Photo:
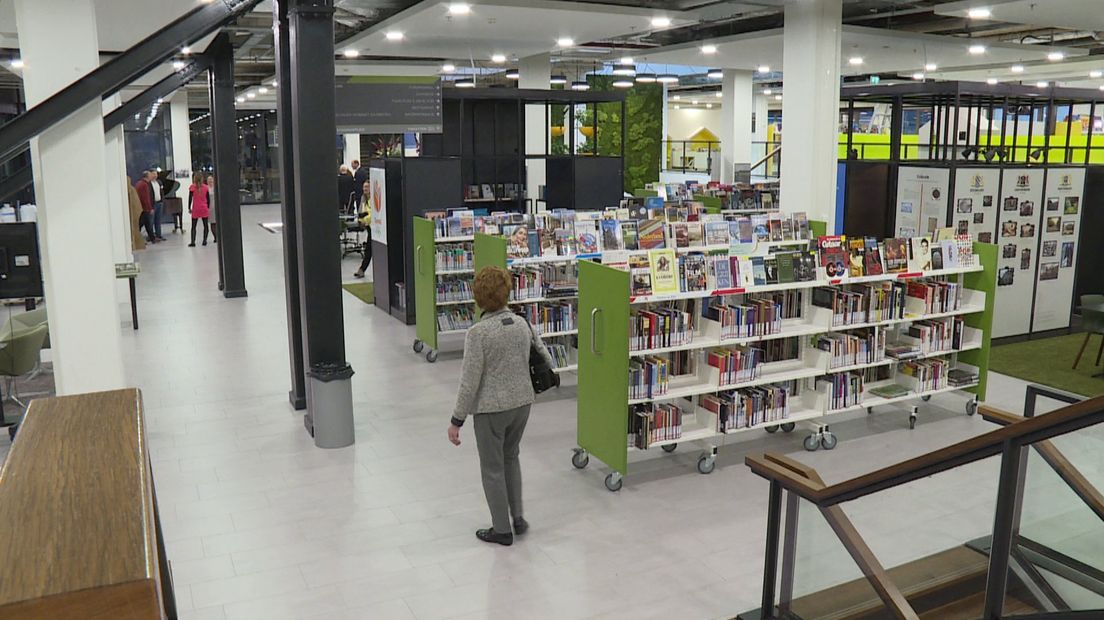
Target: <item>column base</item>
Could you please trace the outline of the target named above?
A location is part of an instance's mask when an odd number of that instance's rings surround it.
[[[248,292],[244,289],[230,291],[226,290],[222,291],[225,298],[239,298],[248,296]]]
[[[294,410],[302,410],[306,409],[307,405],[305,396],[297,396],[293,390],[289,390],[288,396],[289,398],[289,403],[292,404]]]

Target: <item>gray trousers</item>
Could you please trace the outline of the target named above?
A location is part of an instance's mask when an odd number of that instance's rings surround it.
[[[526,405],[514,409],[492,413],[482,413],[472,416],[480,464],[483,485],[495,532],[503,534],[512,532],[511,516],[516,519],[523,516],[522,497],[522,483],[519,456],[520,442],[526,426],[531,405]]]

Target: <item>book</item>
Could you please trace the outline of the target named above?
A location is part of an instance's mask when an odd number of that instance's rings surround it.
[[[705,245],[728,245],[730,237],[729,227],[729,222],[723,221],[710,221],[705,223]]]
[[[938,228],[936,229],[933,237],[933,241],[954,240],[954,228],[950,227],[944,227],[942,228]]]
[[[599,221],[601,233],[601,246],[604,251],[614,251],[624,249],[624,243],[621,222],[615,219],[603,219]]]
[[[583,254],[601,252],[599,228],[599,222],[591,220],[578,220],[575,225],[575,236],[578,252]]]
[[[491,184],[481,184],[481,191],[482,193],[481,198],[487,199],[491,199],[496,198]]]
[[[883,247],[883,257],[886,273],[901,273],[907,271],[908,259],[908,240],[903,238],[892,238],[884,240]]]
[[[649,219],[639,223],[638,228],[638,241],[639,249],[646,250],[665,248],[665,225],[662,219]]]
[[[767,281],[766,267],[764,262],[764,258],[759,256],[754,256],[749,259],[753,270],[753,285],[765,285]]]
[[[674,249],[667,248],[665,249],[655,249],[648,252],[649,265],[652,283],[653,294],[660,295],[679,293],[677,266],[677,261]]]
[[[793,224],[790,218],[784,217],[781,221],[782,240],[789,241],[794,240],[794,229]]]
[[[779,283],[789,283],[795,281],[794,263],[795,253],[787,252],[783,252],[776,255],[777,263],[778,267],[777,272],[777,279]]]
[[[936,270],[943,269],[944,267],[943,249],[941,244],[935,244],[933,243],[930,248],[930,259],[931,269]]]
[[[542,256],[541,231],[534,229],[529,229],[527,235],[527,244],[528,256],[537,257]]]
[[[927,271],[932,269],[931,258],[931,243],[929,237],[914,237],[909,240],[909,252],[907,264],[907,268],[909,272]]]
[[[738,219],[737,221],[738,231],[738,238],[740,243],[750,243],[754,241],[754,231],[751,218],[746,216]]]
[[[632,296],[646,296],[652,294],[652,280],[648,257],[644,255],[634,255],[629,257],[629,268]]]
[[[749,287],[756,284],[755,280],[754,265],[750,257],[743,257],[738,260],[739,286],[742,287]],[[732,260],[737,260],[734,256]]]
[[[735,286],[730,257],[723,255],[715,258],[713,262],[713,287],[716,289],[727,289]]]
[[[862,277],[865,272],[865,259],[866,243],[865,239],[856,237],[848,240],[849,258],[849,265],[848,267],[849,275],[853,277]]]
[[[688,241],[689,247],[699,247],[703,246],[705,241],[704,236],[704,228],[702,222],[693,222],[693,221],[686,224],[688,236]]]
[[[628,251],[622,250],[606,250],[602,252],[601,261],[603,265],[613,268],[627,271],[629,268],[629,263],[630,255]]]
[[[753,232],[755,240],[760,241],[768,241],[770,237],[768,226],[768,219],[766,215],[762,214],[756,214],[751,217]]]
[[[795,212],[792,217],[795,236],[796,240],[807,240],[811,239],[809,225],[806,212]]]
[[[704,255],[695,253],[680,257],[680,290],[688,292],[693,291],[703,291],[707,289],[708,279],[707,273],[706,260]]]
[[[841,278],[847,276],[849,260],[844,246],[846,239],[842,236],[821,236],[817,241],[818,261],[823,273],[830,279]]]
[[[865,275],[882,275],[884,272],[884,267],[882,262],[881,251],[877,240],[873,237],[865,237],[863,241],[865,246],[864,259],[864,271]]]
[[[960,266],[958,258],[958,251],[956,242],[952,239],[950,240],[944,240],[940,241],[939,245],[942,251],[943,268],[956,268]],[[933,255],[934,253],[934,245],[933,247]]]
[[[906,387],[896,383],[890,383],[885,385],[869,389],[870,394],[884,398],[895,398],[904,396],[910,393]]]
[[[664,199],[661,197],[647,197],[644,201],[644,205],[647,210],[659,210],[663,208],[664,204]]]
[[[673,222],[669,224],[670,232],[670,236],[674,241],[674,248],[686,248],[690,246],[688,222]]]
[[[782,219],[780,213],[775,212],[770,214],[768,219],[769,241],[783,241]]]
[[[635,250],[639,249],[638,226],[638,221],[632,219],[621,222],[621,228],[623,239],[623,245],[625,250]]]
[[[777,255],[768,255],[763,257],[763,261],[765,276],[765,284],[776,284],[779,282],[778,277],[778,272]]]

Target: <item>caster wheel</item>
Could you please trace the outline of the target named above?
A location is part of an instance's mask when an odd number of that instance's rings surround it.
[[[8,427],[8,432],[10,440],[14,441],[17,433],[18,425],[13,425]]]
[[[701,456],[697,463],[697,468],[700,474],[710,474],[715,468],[715,459],[711,456]]]
[[[789,423],[784,423],[780,425],[781,430],[786,433],[789,433],[794,431],[796,427],[796,423],[791,422]]]
[[[916,416],[910,416],[909,419],[909,427],[912,431],[915,427],[917,420]]]
[[[925,395],[921,397],[922,402],[926,402],[930,401],[931,397],[931,395]]]
[[[584,450],[575,450],[571,460],[573,466],[578,469],[585,469],[589,463],[589,454]]]
[[[667,453],[673,453],[677,448],[677,443],[672,444],[668,444],[661,446],[662,450]]]
[[[414,340],[412,348],[415,353],[420,353],[424,350],[425,343],[421,341],[416,339]]]
[[[816,451],[820,445],[820,441],[817,435],[813,434],[807,436],[803,443],[804,448],[808,451]]]
[[[436,350],[431,350],[426,353],[425,357],[427,362],[432,363],[437,362],[438,354]]]
[[[769,425],[771,426],[766,426],[764,429],[767,433],[772,434],[778,431],[780,426],[776,425]]]
[[[967,402],[966,407],[966,411],[967,415],[972,416],[976,414],[978,409],[978,405],[977,401],[972,400]]]
[[[622,488],[623,480],[619,475],[612,473],[605,478],[604,482],[607,489],[612,492],[617,492]]]
[[[866,410],[867,414],[870,415],[873,413],[873,407],[867,407]]]
[[[826,433],[822,435],[820,442],[821,446],[826,450],[831,450],[835,448],[838,442],[838,441],[835,435],[831,433]]]

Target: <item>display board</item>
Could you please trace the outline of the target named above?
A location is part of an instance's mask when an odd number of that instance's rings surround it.
[[[970,234],[974,240],[984,243],[993,243],[998,217],[998,205],[1001,174],[1000,169],[992,167],[980,168],[958,167],[955,172],[953,204],[946,226],[955,228],[956,234]]]
[[[930,236],[941,226],[947,212],[949,192],[949,170],[945,168],[936,168],[905,166],[899,166],[898,171],[898,181],[895,208],[894,237]]]
[[[1039,265],[1035,293],[1034,313],[1031,326],[1032,332],[1069,327],[1073,297],[1085,175],[1085,168],[1052,168],[1047,173],[1042,220],[1040,227]]]
[[[993,323],[993,337],[997,338],[1028,333],[1031,327],[1031,307],[1034,293],[1040,223],[1044,209],[1043,200],[1044,169],[1009,168],[1004,170],[1001,186],[999,224],[994,242],[998,247],[996,310]]]
[[[384,168],[370,168],[369,177],[371,220],[371,233],[373,241],[387,246],[387,199],[386,172]]]
[[[335,115],[338,133],[380,134],[385,133],[441,133],[443,128],[442,115],[442,95],[440,79],[436,76],[340,76],[335,79]]]

